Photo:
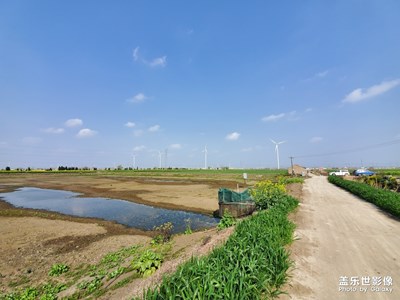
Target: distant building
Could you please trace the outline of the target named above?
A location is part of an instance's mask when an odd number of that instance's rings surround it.
[[[293,164],[293,171],[291,166],[290,168],[289,166],[288,170],[288,174],[291,175],[302,176],[306,176],[308,174],[308,170],[304,167],[295,164],[294,166]]]

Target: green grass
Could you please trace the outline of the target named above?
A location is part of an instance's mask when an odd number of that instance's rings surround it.
[[[164,278],[160,286],[149,290],[144,295],[144,299],[257,299],[275,297],[281,293],[280,289],[287,281],[287,271],[292,264],[285,246],[291,242],[295,225],[288,220],[287,216],[298,204],[297,200],[290,196],[286,196],[272,208],[266,211],[262,211],[255,215],[240,222],[224,246],[214,249],[210,255],[202,258],[193,258],[178,268],[175,273]]]
[[[287,175],[287,169],[221,169],[219,170],[209,169],[140,169],[138,170],[82,170],[60,171],[7,171],[1,170],[0,175],[6,175],[31,174],[42,176],[50,174],[58,174],[63,175],[67,174],[72,175],[99,176],[113,176],[128,177],[151,178],[199,179],[218,180],[233,180],[243,182],[243,173],[247,173],[250,180],[270,179],[274,177]]]
[[[329,176],[328,181],[358,196],[363,199],[376,205],[385,211],[390,213],[395,216],[400,217],[400,194],[398,193],[370,186],[364,183],[346,180],[337,176]]]

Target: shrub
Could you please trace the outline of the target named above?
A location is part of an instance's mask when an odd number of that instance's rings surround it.
[[[157,227],[154,227],[153,230],[157,232],[157,234],[153,239],[151,243],[154,244],[159,244],[169,242],[172,236],[173,225],[171,222],[167,222]]]
[[[285,197],[286,193],[285,185],[281,183],[274,183],[268,180],[264,180],[266,181],[261,181],[256,184],[254,188],[250,192],[252,197],[256,204],[257,209],[261,210],[266,209],[273,207],[277,203],[284,197]]]
[[[363,183],[352,181],[346,180],[337,176],[328,176],[329,183],[330,182],[358,196],[363,199],[376,205],[382,209],[394,215],[395,216],[400,217],[400,194],[387,190],[376,188]]]

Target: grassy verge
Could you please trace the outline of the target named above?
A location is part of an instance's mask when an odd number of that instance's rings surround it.
[[[328,181],[358,196],[363,199],[376,205],[385,211],[390,213],[395,216],[400,217],[400,194],[394,192],[373,187],[363,183],[352,181],[346,180],[340,177],[336,176],[329,176]]]
[[[287,281],[287,271],[292,263],[289,257],[289,252],[283,247],[291,242],[295,225],[287,219],[288,213],[296,207],[299,202],[294,198],[287,195],[271,208],[265,211],[261,211],[251,217],[240,222],[226,244],[213,250],[211,254],[205,257],[192,259],[178,268],[174,274],[164,278],[160,286],[149,290],[144,294],[144,299],[250,299],[271,298],[282,293],[280,289]]]
[[[171,244],[163,244],[150,247],[140,246],[133,246],[121,249],[115,252],[111,252],[104,256],[98,264],[94,265],[82,265],[71,270],[69,266],[62,264],[54,264],[49,271],[47,281],[37,286],[28,285],[30,280],[15,283],[15,291],[4,294],[0,293],[0,300],[54,300],[59,299],[59,293],[64,292],[63,299],[74,300],[90,297],[96,298],[104,294],[107,290],[111,290],[119,288],[138,278],[147,276],[154,272],[161,264],[164,256],[168,254],[171,248]]]

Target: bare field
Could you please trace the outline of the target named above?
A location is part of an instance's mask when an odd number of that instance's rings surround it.
[[[16,208],[0,200],[0,293],[5,293],[28,286],[36,286],[48,280],[48,272],[54,263],[65,263],[73,269],[83,264],[95,264],[107,253],[138,244],[149,245],[152,233],[129,228],[108,221],[73,217],[51,212]],[[217,193],[219,186],[236,187],[236,183],[205,180],[192,181],[185,179],[167,180],[156,178],[134,178],[122,176],[87,176],[75,174],[9,174],[0,174],[0,192],[6,192],[25,186],[74,191],[88,197],[105,197],[123,199],[166,208],[172,208],[212,214],[218,208]],[[219,233],[212,229],[187,235],[178,235],[174,237],[172,250],[162,270],[152,280],[140,280],[140,286],[144,287],[161,279],[162,273],[174,271],[178,264],[194,255],[202,255],[211,250],[213,246],[225,240],[230,233]],[[120,290],[113,298],[120,299],[125,292],[127,297],[132,295],[133,288],[129,286]],[[207,238],[207,245],[203,242]]]
[[[125,227],[121,225],[101,220],[74,217],[45,211],[16,208],[0,200],[0,294],[30,286],[36,286],[49,280],[48,273],[54,263],[64,263],[74,269],[82,265],[97,264],[105,254],[133,245],[149,245],[152,233]],[[219,187],[237,188],[238,180],[228,176],[223,181],[209,178],[162,178],[146,177],[140,178],[125,176],[91,176],[75,174],[53,174],[49,173],[35,174],[0,174],[0,192],[6,192],[25,186],[74,191],[88,197],[105,197],[123,199],[166,208],[173,208],[210,214],[218,208],[217,192]],[[165,273],[173,272],[179,264],[193,256],[204,255],[228,238],[233,230],[226,230],[219,232],[215,228],[186,235],[174,236],[171,251],[159,271],[148,279],[139,279],[117,290],[107,292],[102,298],[107,299],[130,299],[133,294],[140,295],[143,289],[157,283]],[[301,184],[293,184],[288,186],[289,193],[297,197],[301,194]]]

